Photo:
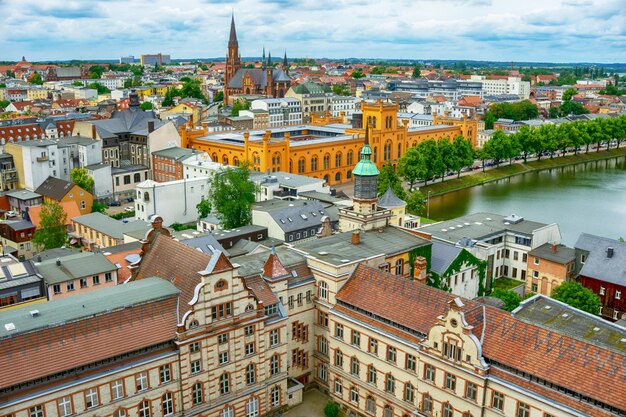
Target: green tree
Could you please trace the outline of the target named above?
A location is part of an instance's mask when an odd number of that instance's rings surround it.
[[[203,100],[206,104],[207,100],[202,92],[200,87],[200,83],[196,80],[187,79],[189,80],[184,82],[182,87],[179,92],[179,95],[183,98],[195,98],[201,100]],[[182,78],[188,78],[187,76]]]
[[[94,184],[94,179],[90,176],[85,168],[73,168],[70,173],[70,178],[71,182],[77,185],[83,189],[88,192],[93,192]]]
[[[582,286],[579,282],[573,281],[566,281],[554,288],[552,292],[552,297],[573,307],[587,312],[596,315],[598,314],[601,304],[600,298],[591,290]]]
[[[461,166],[460,161],[457,156],[454,148],[448,137],[438,140],[437,144],[438,148],[443,164],[443,170],[439,173],[441,176],[441,181],[443,182],[445,178],[447,172],[452,171],[456,171],[460,170]]]
[[[560,114],[559,109],[558,107],[552,107],[552,105],[549,109],[549,117],[550,119],[554,119],[558,118]]]
[[[425,203],[424,196],[419,190],[415,190],[408,193],[406,197],[406,201],[407,205],[406,208],[408,212],[417,215],[424,213]]]
[[[0,100],[0,109],[3,109],[10,105],[12,103],[8,100]]]
[[[7,70],[6,72],[6,76],[9,78],[15,78],[15,75],[14,71],[10,70]]]
[[[364,78],[365,76],[361,69],[356,69],[358,70],[353,71],[351,77],[357,79]]]
[[[87,88],[89,88],[97,90],[97,93],[100,94],[107,94],[111,92],[111,90],[105,86],[101,84],[95,82],[88,85]]]
[[[207,199],[202,198],[200,202],[196,205],[196,207],[198,211],[198,215],[200,219],[207,217],[210,214],[211,210],[211,204],[209,200]]]
[[[7,87],[5,83],[0,83],[0,88],[6,88]]]
[[[454,149],[455,154],[460,166],[457,170],[457,177],[460,177],[461,172],[460,168],[472,166],[474,162],[474,151],[470,140],[464,139],[462,135],[458,135],[454,140],[452,144]]]
[[[483,120],[485,123],[485,129],[493,129],[494,125],[494,124],[497,120],[497,119],[491,111],[487,111],[484,116]]]
[[[34,75],[29,78],[28,82],[32,84],[41,85],[43,85],[43,79],[40,73],[35,73]]]
[[[214,98],[214,102],[219,102],[224,100],[224,93],[223,91],[219,91],[215,94]]]
[[[578,90],[572,87],[570,87],[565,90],[562,95],[562,100],[563,102],[570,101],[573,96],[577,94],[578,94]]]
[[[497,166],[503,161],[513,158],[515,155],[513,143],[510,137],[501,130],[496,130],[491,137],[491,138],[485,145],[489,144],[490,147]]]
[[[40,224],[34,235],[32,241],[41,250],[47,250],[63,246],[67,240],[67,232],[66,225],[67,215],[63,209],[57,202],[52,203],[44,203],[40,212]]]
[[[397,197],[403,200],[405,199],[405,192],[400,179],[393,166],[389,162],[383,166],[380,172],[378,179],[378,195],[380,196],[384,194],[390,186]]]
[[[420,64],[416,64],[413,66],[412,77],[413,78],[419,78],[421,75],[421,68]]]
[[[107,204],[94,200],[92,205],[91,212],[93,213],[97,212],[102,213],[104,213],[107,207],[108,207]]]
[[[514,310],[518,307],[522,300],[519,294],[511,290],[497,289],[492,292],[491,296],[497,298],[498,298],[504,302],[502,309],[510,312]]]
[[[426,179],[426,172],[425,163],[421,154],[417,148],[411,147],[403,154],[398,162],[397,169],[398,167],[398,174],[406,180],[409,184],[409,190],[413,190],[414,183],[422,179]]]
[[[237,116],[239,115],[239,111],[244,110],[246,110],[250,108],[250,102],[244,99],[237,99],[233,104],[232,106],[231,113],[232,116]]]
[[[169,89],[168,89],[163,100],[161,104],[164,107],[169,107],[174,105],[175,104],[173,98],[173,92],[171,88]]]
[[[580,103],[573,101],[566,101],[561,104],[560,109],[560,114],[563,116],[574,115],[587,114],[591,112]]]
[[[331,401],[330,401],[325,405],[324,410],[324,415],[327,417],[338,417],[340,410],[338,403]]]
[[[417,147],[418,150],[421,154],[424,162],[426,182],[427,184],[428,178],[433,177],[444,171],[445,169],[439,149],[436,141],[431,138],[420,143]]]
[[[255,194],[256,188],[253,182],[249,178],[249,168],[245,165],[238,167],[230,167],[215,174],[210,178],[209,183],[211,191],[210,198],[211,205],[218,214],[216,214],[224,229],[231,229],[250,224],[251,219],[251,214],[250,210],[251,206],[255,201]]]
[[[522,155],[524,159],[524,163],[526,163],[528,155],[535,152],[535,143],[533,139],[534,133],[528,125],[524,125],[515,133],[511,136],[514,136],[513,140],[516,142]]]
[[[74,81],[72,84],[72,86],[75,86],[80,87],[84,86],[83,82],[79,81]]]
[[[153,109],[153,105],[151,102],[147,101],[144,102],[140,104],[140,109],[146,111],[151,110]]]
[[[349,96],[350,94],[350,90],[348,86],[344,84],[336,84],[331,87],[331,88],[334,93],[338,95],[345,96]]]
[[[102,66],[98,65],[96,65],[89,68],[90,74],[90,78],[93,79],[100,79],[103,73],[106,69]]]

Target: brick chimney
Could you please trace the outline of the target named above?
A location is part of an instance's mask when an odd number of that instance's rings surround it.
[[[413,280],[420,282],[425,283],[427,275],[427,259],[421,256],[415,258],[413,265]]]
[[[361,240],[360,235],[360,231],[358,230],[354,230],[352,233],[351,243],[354,245],[356,245],[360,244]]]
[[[154,131],[155,125],[154,121],[148,121],[147,125],[148,133],[152,133]]]
[[[556,253],[557,251],[557,245],[553,243],[551,246],[551,249],[552,253]]]

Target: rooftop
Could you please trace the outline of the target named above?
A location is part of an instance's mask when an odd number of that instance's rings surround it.
[[[575,260],[575,250],[564,245],[553,245],[549,243],[546,243],[532,250],[528,253],[529,255],[548,260],[557,263],[562,264],[566,264]]]
[[[42,276],[48,285],[52,285],[79,278],[88,277],[107,272],[115,271],[118,268],[112,263],[101,253],[81,252],[82,253],[73,254],[58,258],[34,263],[35,267]]]
[[[141,220],[136,220],[126,223],[112,218],[104,214],[95,212],[76,217],[72,220],[75,222],[117,239],[123,239],[123,234],[139,230],[144,230],[147,232],[149,228],[149,224]]]
[[[580,271],[580,275],[620,285],[626,285],[626,244],[613,239],[582,233],[575,244],[575,248],[589,252]]]
[[[281,187],[296,188],[308,185],[320,184],[325,180],[302,175],[283,172],[282,171],[274,172],[270,174],[252,171],[250,173],[250,179],[254,182],[263,186],[274,184],[281,186]]]

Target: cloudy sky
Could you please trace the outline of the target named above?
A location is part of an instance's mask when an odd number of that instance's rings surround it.
[[[158,52],[169,53],[174,58],[221,57],[225,55],[231,11],[234,11],[242,56],[259,56],[263,45],[281,57],[285,49],[290,57],[347,57],[421,59],[468,59],[508,61],[589,62],[626,62],[626,0],[271,0],[0,0],[0,60],[19,60],[23,54],[31,61],[66,59],[114,59],[120,56]]]

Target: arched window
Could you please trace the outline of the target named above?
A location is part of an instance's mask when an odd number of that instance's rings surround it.
[[[391,149],[392,145],[390,141],[389,141],[385,144],[384,149],[384,161],[387,161],[391,159]]]
[[[400,143],[398,143],[397,148],[397,158],[399,159],[401,157],[402,153],[402,144]]]
[[[385,405],[383,412],[383,417],[393,417],[393,410],[391,406],[389,405]]]
[[[288,170],[290,173],[293,172],[293,160],[291,159],[290,158],[289,163]]]
[[[340,182],[341,180],[341,172],[340,174],[339,172],[335,174],[335,182]]]
[[[341,153],[337,153],[335,157],[335,167],[337,168],[341,166],[342,164],[342,157]]]
[[[228,165],[229,163],[229,159],[227,155],[223,155],[223,159],[222,163],[225,165]]]
[[[146,202],[150,201],[150,196],[148,192],[144,192],[144,201]]]
[[[197,405],[202,403],[203,401],[203,395],[202,384],[200,383],[195,383],[192,387],[192,401],[193,405]]]
[[[259,415],[258,397],[251,397],[246,403],[246,417],[258,417]]]
[[[395,391],[395,379],[391,374],[387,374],[386,376],[385,385],[385,389],[387,392],[394,393]]]
[[[335,366],[342,367],[343,363],[343,355],[341,351],[339,349],[335,351]]]
[[[325,174],[323,178],[327,184],[329,181],[329,177],[326,173],[326,176]]]
[[[325,281],[321,281],[319,287],[319,298],[327,301],[328,299],[328,285]]]
[[[350,170],[348,170],[346,174],[346,178],[349,179],[353,178],[352,177],[352,171]]]
[[[298,161],[298,173],[301,174],[305,172],[305,161],[304,157],[301,157]]]
[[[325,154],[324,157],[323,161],[323,165],[325,170],[330,168],[330,154]]]
[[[375,415],[376,409],[376,403],[375,399],[371,396],[368,396],[366,400],[366,412],[370,414]]]
[[[376,385],[377,381],[377,371],[374,365],[368,365],[367,374],[367,382]]]
[[[162,413],[163,416],[169,416],[173,414],[174,412],[174,407],[172,393],[167,393],[163,395],[161,399]]]
[[[217,155],[216,153],[212,153],[211,157],[212,161],[213,161],[217,162],[218,160]]]
[[[422,407],[422,411],[425,413],[432,413],[433,409],[433,402],[432,397],[428,394],[424,394],[423,396]]]
[[[373,162],[377,162],[377,147],[375,146],[373,150]]]
[[[235,166],[239,166],[239,162],[238,157],[233,157],[233,165]]]
[[[143,401],[139,404],[138,409],[138,416],[141,417],[150,417],[151,415],[150,405],[148,401]]]
[[[318,157],[315,155],[314,155],[311,160],[311,171],[317,171],[318,169]]]
[[[353,163],[353,152],[351,149],[347,154],[347,162],[346,160],[347,165],[352,165]]]
[[[274,386],[271,391],[270,396],[270,403],[272,408],[276,408],[280,406],[280,387],[278,386]]]
[[[395,264],[395,274],[398,275],[403,275],[404,273],[404,260],[401,258],[397,260]]]

